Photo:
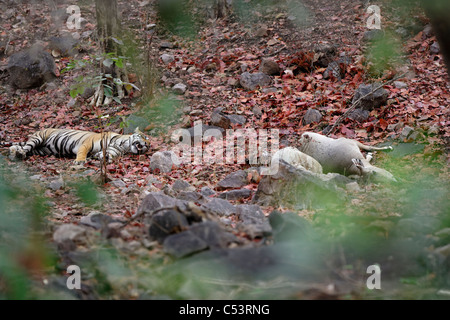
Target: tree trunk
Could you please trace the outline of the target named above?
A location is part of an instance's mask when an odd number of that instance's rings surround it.
[[[449,17],[450,9],[450,2],[447,0],[422,0],[423,5],[430,20],[434,32],[438,41],[440,49],[447,67],[447,71],[450,77],[450,21]]]
[[[118,17],[117,4],[117,0],[95,0],[96,8],[97,28],[99,37],[102,44],[102,48],[105,53],[117,52],[117,47],[115,43],[112,38],[118,36],[120,32],[120,26]]]

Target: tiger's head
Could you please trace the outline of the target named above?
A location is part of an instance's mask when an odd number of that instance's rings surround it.
[[[134,132],[130,137],[130,149],[132,153],[137,154],[142,154],[148,151],[149,150],[150,142],[146,135],[140,131],[138,127],[137,127]]]

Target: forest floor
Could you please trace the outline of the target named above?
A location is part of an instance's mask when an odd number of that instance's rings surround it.
[[[18,263],[27,268],[32,283],[27,294],[39,298],[48,293],[39,283],[57,283],[52,288],[54,297],[135,299],[160,297],[181,298],[262,298],[319,299],[323,298],[354,299],[370,297],[385,298],[448,298],[450,254],[442,248],[448,247],[450,221],[448,214],[449,81],[442,56],[434,51],[436,38],[427,28],[427,18],[417,9],[405,11],[409,19],[381,4],[384,29],[391,31],[400,52],[379,73],[371,73],[371,46],[364,40],[366,15],[363,3],[352,1],[303,1],[303,7],[289,0],[277,6],[254,6],[223,20],[206,19],[208,10],[198,9],[196,13],[205,18],[190,25],[196,31],[192,38],[171,33],[158,20],[153,1],[119,1],[122,23],[134,42],[137,61],[151,61],[154,96],[148,100],[145,92],[134,92],[134,96],[108,106],[93,107],[81,96],[71,97],[70,92],[85,78],[96,75],[97,69],[89,67],[63,71],[72,60],[90,62],[93,67],[100,51],[96,36],[95,5],[81,1],[80,7],[83,19],[80,44],[75,57],[55,56],[58,78],[53,84],[30,90],[12,89],[3,73],[10,55],[39,41],[47,45],[50,38],[68,31],[64,24],[56,24],[53,12],[65,10],[70,1],[59,1],[56,8],[42,4],[16,4],[2,11],[0,29],[0,81],[0,142],[18,142],[39,129],[53,127],[97,131],[101,125],[110,131],[121,132],[133,115],[140,119],[147,117],[148,125],[143,130],[150,136],[151,146],[147,155],[128,155],[108,165],[108,183],[94,186],[86,181],[98,181],[100,163],[96,160],[88,161],[84,170],[72,171],[72,159],[33,156],[21,163],[7,160],[8,146],[2,147],[2,180],[12,188],[27,189],[12,202],[25,201],[34,193],[42,195],[45,226],[39,233],[43,238],[43,247],[55,252],[56,271],[47,266],[48,261],[30,253],[31,246],[23,250]],[[197,120],[210,125],[213,110],[221,106],[223,113],[245,119],[245,123],[232,124],[232,128],[279,129],[282,146],[293,145],[304,131],[320,132],[337,121],[350,106],[354,93],[360,84],[373,82],[384,83],[401,74],[398,84],[390,82],[383,87],[389,92],[387,103],[371,112],[369,118],[360,122],[346,118],[331,136],[351,138],[372,145],[385,143],[394,146],[394,152],[375,155],[376,165],[390,170],[400,181],[399,185],[364,184],[348,194],[348,201],[334,209],[304,208],[296,212],[330,237],[320,246],[329,248],[327,271],[306,281],[289,282],[280,275],[258,283],[208,278],[203,289],[188,279],[197,266],[192,262],[186,272],[180,263],[163,252],[161,245],[148,241],[144,222],[134,221],[121,230],[120,236],[105,240],[99,232],[87,232],[86,239],[76,243],[77,249],[57,247],[53,242],[55,230],[62,224],[79,224],[82,218],[98,212],[119,221],[130,219],[149,192],[161,191],[168,194],[176,180],[187,181],[198,193],[204,186],[221,193],[217,184],[232,172],[250,168],[249,164],[183,164],[166,173],[155,172],[150,169],[150,157],[154,152],[173,149],[172,133],[175,129],[192,127]],[[335,44],[338,55],[349,58],[342,79],[323,77],[326,68],[314,65],[305,56],[314,51],[318,44]],[[239,78],[244,71],[257,72],[262,58],[270,58],[280,66],[281,72],[273,77],[270,85],[250,91],[239,86]],[[355,264],[359,253],[362,261],[386,261],[384,291],[372,292],[366,289],[359,272],[367,266]],[[92,266],[92,259],[103,264],[87,268],[82,292],[69,293],[63,289],[67,260]],[[356,248],[350,244],[364,230],[382,239],[373,256],[368,254],[372,237]],[[235,204],[250,204],[259,184],[249,178],[245,188],[251,190],[250,196],[229,202]],[[310,107],[320,111],[322,120],[305,125],[303,118]],[[144,84],[140,71],[132,64],[129,78],[137,86]],[[183,94],[174,94],[172,87],[180,82],[188,88]],[[292,209],[285,207],[261,207],[266,216],[275,209],[283,212]],[[8,285],[0,270],[0,292]],[[160,58],[163,53],[175,58],[167,64]],[[404,136],[405,127],[411,127],[414,134]],[[311,251],[300,252],[309,260]],[[85,258],[95,250],[97,257]],[[18,234],[28,234],[28,228]],[[313,244],[306,241],[301,247]],[[2,237],[10,241],[6,233]]]

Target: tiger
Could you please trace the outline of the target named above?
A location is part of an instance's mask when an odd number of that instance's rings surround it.
[[[9,149],[9,159],[13,161],[19,159],[23,160],[32,155],[53,155],[59,157],[77,157],[74,161],[74,165],[82,165],[87,162],[87,157],[91,156],[103,161],[103,146],[106,141],[106,160],[110,162],[126,153],[143,154],[149,150],[149,140],[137,127],[133,134],[124,135],[112,132],[97,133],[88,131],[69,129],[64,129],[48,128],[36,132],[30,136],[27,142],[20,142],[12,145]]]

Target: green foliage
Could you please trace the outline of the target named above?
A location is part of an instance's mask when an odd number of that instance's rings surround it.
[[[13,174],[4,168],[4,164],[0,160],[0,280],[0,299],[38,299],[45,298],[47,294],[35,290],[37,279],[34,278],[33,274],[43,274],[45,270],[54,265],[54,259],[51,253],[44,244],[44,240],[41,236],[46,227],[45,218],[48,214],[48,208],[46,204],[46,200],[38,190],[32,186],[32,182],[24,176]]]

